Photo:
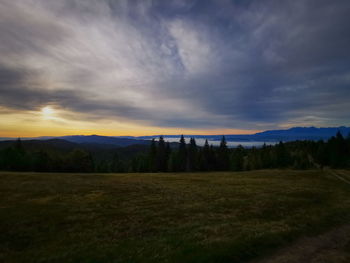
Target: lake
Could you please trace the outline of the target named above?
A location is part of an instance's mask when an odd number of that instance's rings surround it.
[[[233,148],[239,146],[237,145],[241,145],[246,148],[257,147],[261,147],[265,142],[266,144],[267,145],[274,145],[279,142],[274,142],[268,141],[270,142],[258,141],[227,141],[227,145],[229,148]],[[195,138],[197,146],[204,146],[206,138]],[[164,140],[168,142],[179,142],[180,138],[181,137],[171,137],[169,138],[165,137]],[[209,145],[218,146],[220,145],[220,140],[208,140]],[[190,137],[184,137],[187,144],[190,140]],[[154,139],[158,140],[158,137]]]

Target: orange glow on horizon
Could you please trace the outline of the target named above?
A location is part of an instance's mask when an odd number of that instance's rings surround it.
[[[196,129],[186,128],[164,127],[158,127],[142,122],[134,123],[127,120],[117,120],[113,121],[105,120],[88,120],[82,121],[77,114],[73,116],[77,119],[70,118],[69,112],[64,111],[51,106],[46,106],[35,111],[19,112],[8,112],[5,114],[0,114],[0,137],[33,137],[48,136],[85,135],[91,135],[93,134],[105,136],[140,136],[163,135],[212,135],[235,134],[251,134],[261,131],[259,130],[227,129]]]

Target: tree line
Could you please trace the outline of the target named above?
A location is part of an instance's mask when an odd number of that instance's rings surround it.
[[[42,149],[38,151],[26,150],[19,138],[12,146],[0,150],[0,170],[51,172],[185,172],[208,171],[238,171],[279,168],[302,169],[321,168],[325,167],[336,168],[350,168],[350,135],[345,139],[339,131],[335,136],[326,141],[308,141],[280,142],[275,145],[264,145],[260,147],[245,148],[241,146],[234,148],[228,148],[224,135],[218,147],[209,144],[206,139],[204,146],[197,146],[195,138],[191,138],[187,145],[182,135],[179,142],[175,148],[161,136],[158,140],[152,139],[148,150],[135,153],[132,157],[125,158],[116,152],[110,157],[98,158],[85,149],[74,149],[66,153],[47,151]]]

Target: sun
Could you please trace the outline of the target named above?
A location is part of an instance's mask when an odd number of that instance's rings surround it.
[[[55,113],[54,109],[53,108],[49,106],[46,106],[42,108],[41,111],[42,114],[44,118],[49,119],[54,117]]]

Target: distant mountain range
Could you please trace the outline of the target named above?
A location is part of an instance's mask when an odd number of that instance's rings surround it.
[[[284,141],[307,140],[324,140],[328,139],[333,136],[335,136],[339,130],[345,138],[350,134],[350,127],[340,126],[342,127],[315,128],[317,127],[294,127],[289,129],[281,130],[270,130],[253,134],[247,135],[225,135],[226,141],[255,141],[259,142]],[[222,135],[185,135],[185,137],[192,137],[196,138],[207,139],[213,141],[221,140]],[[150,139],[159,137],[159,135],[155,136],[128,137],[128,138],[143,139]],[[164,138],[176,138],[180,137],[180,135],[165,135]]]
[[[126,146],[138,144],[141,145],[149,145],[151,141],[147,140],[134,138],[114,137],[105,136],[93,135],[75,135],[71,136],[67,136],[59,137],[59,139],[62,139],[70,142],[77,143],[90,143],[99,144],[112,145],[120,147],[124,147]]]
[[[319,128],[313,127],[298,127],[282,130],[271,130],[249,135],[225,135],[227,141],[247,142],[251,141],[262,142],[289,141],[300,140],[326,140],[333,136],[339,131],[341,132],[344,137],[348,136],[350,133],[350,127],[339,127]],[[88,135],[71,135],[73,136],[50,137],[20,138],[23,140],[50,140],[54,139],[59,140],[63,140],[72,143],[79,144],[94,146],[98,145],[103,148],[114,147],[124,147],[132,145],[149,145],[152,138],[158,138],[160,135],[148,136],[140,136],[136,137],[130,136],[110,136]],[[192,137],[196,138],[207,139],[210,141],[217,141],[221,139],[223,135],[185,135],[185,137]],[[181,135],[165,135],[164,138],[177,138]],[[1,141],[13,140],[17,138],[0,138]]]
[[[117,147],[124,147],[132,145],[150,145],[150,140],[139,139],[135,138],[109,137],[111,136],[88,135],[71,135],[73,136],[50,137],[46,136],[44,137],[40,137],[22,138],[20,139],[26,141],[30,140],[49,141],[57,140],[64,141],[77,144],[90,145],[92,146],[97,145],[104,148]],[[0,138],[0,141],[7,141],[16,139],[18,138]]]

